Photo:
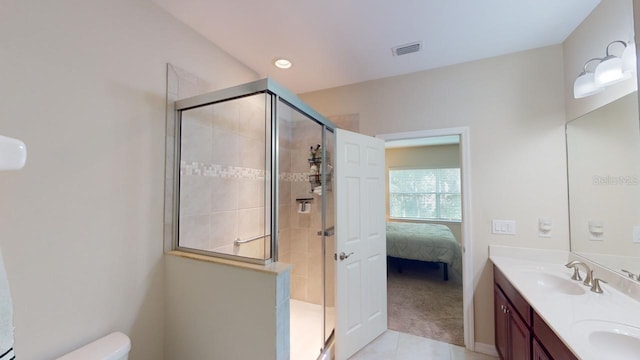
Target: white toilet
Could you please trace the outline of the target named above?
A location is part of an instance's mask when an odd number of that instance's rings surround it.
[[[57,360],[127,360],[131,347],[131,343],[128,336],[120,332],[114,332],[110,334],[58,358]]]

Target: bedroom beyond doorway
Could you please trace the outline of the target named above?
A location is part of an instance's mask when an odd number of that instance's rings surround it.
[[[415,137],[411,133],[388,137],[380,136],[386,139],[387,198],[387,234],[388,264],[387,279],[388,325],[390,329],[457,345],[469,347],[465,340],[465,305],[462,264],[464,244],[463,193],[463,157],[460,141],[463,134],[453,132],[449,134]]]

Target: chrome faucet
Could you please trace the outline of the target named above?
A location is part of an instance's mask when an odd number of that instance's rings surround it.
[[[608,283],[606,281],[598,278],[593,278],[593,270],[591,270],[590,273],[593,280],[593,284],[591,287],[591,291],[600,294],[604,292],[600,286],[600,282]]]
[[[637,275],[627,270],[623,269],[622,268],[622,272],[623,272],[629,275],[627,276],[633,280],[640,281],[640,274],[637,274]]]
[[[580,281],[582,278],[579,272],[578,266],[582,266],[586,273],[586,277],[583,283],[585,286],[589,286],[591,291],[597,293],[604,293],[599,283],[603,282],[605,283],[607,282],[599,278],[594,278],[592,270],[584,263],[577,260],[574,260],[564,265],[568,268],[573,268],[574,272],[571,279]]]
[[[585,263],[575,260],[565,264],[565,267],[575,269],[571,279],[580,281],[582,278],[579,272],[578,266],[581,266],[585,269],[586,277],[583,283],[586,287],[587,286],[593,287],[593,278],[592,276],[593,272]]]

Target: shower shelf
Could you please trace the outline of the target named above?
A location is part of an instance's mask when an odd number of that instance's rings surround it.
[[[313,186],[311,187],[320,186],[321,184],[321,175],[319,174],[314,174],[308,176],[310,184]]]
[[[314,187],[322,185],[321,178],[320,170],[322,166],[322,157],[309,157],[308,161],[310,165],[311,166],[315,165],[318,169],[318,173],[309,175],[308,178],[311,185],[311,191],[313,191]]]
[[[308,180],[311,186],[311,192],[313,193],[316,187],[323,185],[322,180],[322,175],[321,173],[323,160],[323,156],[313,156],[308,158],[308,160],[310,167],[315,165],[318,170],[315,174],[310,173],[308,176]],[[331,181],[332,173],[331,171],[332,167],[328,162],[325,167],[329,168],[326,178],[325,190],[330,191],[331,189]],[[321,194],[320,192],[316,194]]]
[[[322,157],[313,157],[308,159],[308,162],[313,165],[313,164],[318,165],[322,163]]]

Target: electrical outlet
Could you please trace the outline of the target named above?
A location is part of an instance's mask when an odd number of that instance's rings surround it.
[[[589,238],[589,240],[594,241],[604,241],[604,224],[600,221],[593,221],[593,220],[588,222]]]
[[[544,237],[548,238],[551,237],[552,233],[552,222],[550,218],[546,217],[540,217],[538,223],[539,227],[538,228],[539,231],[538,236],[540,237]]]

